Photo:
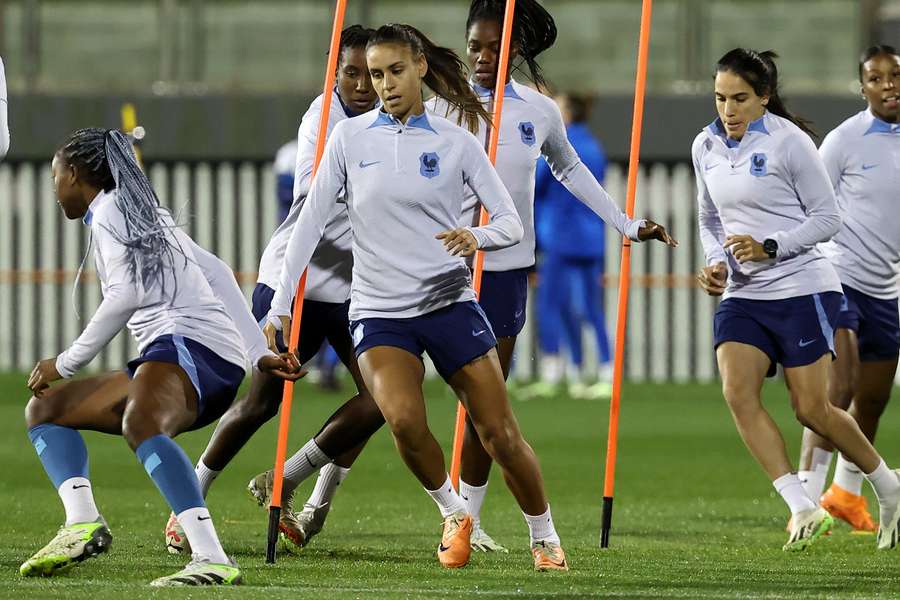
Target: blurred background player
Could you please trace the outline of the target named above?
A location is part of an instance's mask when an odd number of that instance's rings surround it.
[[[4,158],[9,150],[10,142],[10,135],[8,125],[8,105],[7,90],[4,63],[1,56],[0,59],[0,159]]]
[[[535,570],[568,570],[551,517],[536,457],[523,438],[509,405],[491,326],[475,299],[468,266],[463,258],[479,249],[498,250],[519,243],[524,232],[512,200],[476,139],[448,120],[426,112],[422,97],[423,83],[448,104],[471,129],[489,116],[465,79],[463,63],[452,50],[438,47],[412,26],[395,24],[381,27],[367,45],[367,64],[384,109],[337,125],[309,197],[292,235],[266,329],[270,341],[276,326],[288,330],[290,296],[343,188],[354,190],[346,199],[353,237],[354,263],[350,312],[355,349],[365,381],[389,425],[400,454],[440,509],[445,524],[437,555],[443,567],[458,568],[468,564],[473,520],[447,474],[442,450],[429,429],[425,413],[422,353],[427,352],[438,370],[470,412],[475,426],[498,463],[528,523]],[[492,213],[489,226],[459,228],[467,185]]]
[[[538,327],[541,353],[541,380],[522,392],[546,396],[556,394],[564,373],[564,358],[561,353],[561,340],[565,343],[575,369],[574,380],[569,386],[569,394],[576,398],[595,399],[610,397],[612,391],[609,341],[605,322],[603,288],[605,237],[605,224],[597,215],[575,197],[554,177],[547,161],[538,161],[535,191],[537,239],[541,257],[538,269]],[[576,93],[566,93],[556,97],[566,128],[567,137],[584,164],[598,181],[603,183],[607,162],[602,144],[592,133],[588,125],[593,99]],[[585,320],[592,329],[596,343],[598,361],[597,382],[589,385],[590,375],[585,367],[582,343],[582,328]]]
[[[890,470],[848,414],[832,406],[827,397],[827,378],[834,355],[833,331],[842,300],[837,272],[816,246],[837,234],[841,221],[827,173],[812,141],[807,123],[789,112],[780,96],[775,53],[737,48],[725,54],[716,65],[715,98],[718,118],[697,136],[691,148],[697,184],[700,232],[707,263],[697,278],[709,295],[725,295],[714,317],[715,344],[724,394],[741,437],[792,512],[790,535],[784,551],[801,551],[830,530],[834,519],[807,494],[788,458],[783,437],[761,402],[761,387],[780,362],[797,420],[833,443],[862,467],[879,498],[882,523],[877,545],[882,550],[897,545],[897,525],[900,514],[900,477]]]
[[[831,404],[850,412],[867,438],[873,442],[879,420],[890,398],[900,352],[900,319],[898,315],[898,270],[900,266],[900,221],[897,202],[900,190],[900,60],[894,47],[882,45],[868,48],[859,59],[859,74],[862,96],[867,102],[866,109],[851,117],[826,136],[820,151],[834,190],[844,225],[826,248],[840,278],[844,295],[835,331],[836,358],[829,373],[829,392]],[[862,492],[863,472],[842,454],[838,458],[833,483],[821,499],[821,505],[834,516],[848,522],[855,530],[876,531]],[[799,475],[812,499],[822,495],[834,448],[828,441],[811,430],[804,429]]]
[[[19,567],[24,576],[48,576],[108,550],[113,538],[95,503],[88,473],[88,453],[78,429],[87,429],[123,436],[171,507],[195,550],[191,562],[175,575],[154,579],[152,586],[240,584],[241,572],[222,548],[188,458],[172,437],[214,422],[230,405],[244,376],[248,353],[252,365],[278,376],[299,378],[299,365],[270,353],[249,312],[232,273],[220,260],[200,248],[176,226],[169,212],[161,207],[151,185],[137,163],[127,136],[116,130],[86,129],[75,132],[54,155],[52,173],[58,203],[68,219],[81,219],[89,227],[104,300],[78,338],[59,356],[38,362],[27,383],[34,394],[25,411],[30,439],[64,506],[67,520],[54,539]],[[87,364],[127,325],[139,345],[140,357],[129,362],[126,371],[90,377],[49,387],[54,380],[72,377]]]

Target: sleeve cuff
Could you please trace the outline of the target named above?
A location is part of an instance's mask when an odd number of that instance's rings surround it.
[[[646,226],[647,221],[644,219],[637,220],[631,220],[626,226],[625,231],[625,235],[631,240],[636,242],[640,242],[639,235],[639,231],[641,228]]]
[[[56,369],[60,376],[66,379],[71,378],[75,372],[65,367],[65,357],[66,353],[64,352],[57,356],[55,365]]]
[[[476,240],[476,244],[478,249],[483,249],[485,242],[486,238],[482,234],[482,232],[478,231],[477,228],[471,227],[464,228],[471,233]]]

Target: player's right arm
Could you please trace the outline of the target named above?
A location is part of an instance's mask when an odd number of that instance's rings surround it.
[[[698,138],[692,150],[692,159],[697,189],[698,219],[700,238],[704,249],[706,264],[697,274],[697,279],[702,289],[711,295],[718,296],[723,294],[726,286],[728,273],[724,248],[725,234],[723,225],[717,209],[711,198],[703,176],[703,170],[700,164],[703,145],[702,138]]]

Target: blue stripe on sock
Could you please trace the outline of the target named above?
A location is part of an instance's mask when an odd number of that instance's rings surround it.
[[[52,424],[42,424],[31,428],[28,432],[29,437],[49,477],[57,489],[65,481],[73,477],[79,477],[88,478],[88,457],[87,450],[82,437],[79,432],[73,429]]]
[[[192,464],[185,453],[171,438],[161,434],[152,437],[142,442],[134,452],[174,512],[178,514],[190,508],[205,507],[199,483]]]
[[[833,329],[827,317],[819,294],[813,294],[813,298],[821,330],[828,344],[830,350],[834,353],[834,334]]]
[[[177,334],[172,336],[173,341],[177,349],[179,365],[186,371],[197,393],[199,400],[202,396],[197,368],[189,351],[186,346],[183,336]]]

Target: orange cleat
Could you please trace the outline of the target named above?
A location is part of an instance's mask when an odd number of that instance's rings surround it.
[[[442,540],[438,548],[438,557],[441,565],[447,568],[460,568],[466,566],[469,561],[471,550],[470,540],[474,522],[471,516],[465,513],[457,513],[444,519]]]
[[[833,483],[820,499],[821,506],[833,516],[846,522],[856,531],[863,532],[877,532],[877,527],[867,509],[867,501],[864,496],[853,494]]]
[[[540,541],[536,542],[532,545],[532,552],[534,559],[534,566],[535,570],[540,572],[552,570],[563,571],[568,571],[569,569],[563,549],[557,544]]]

